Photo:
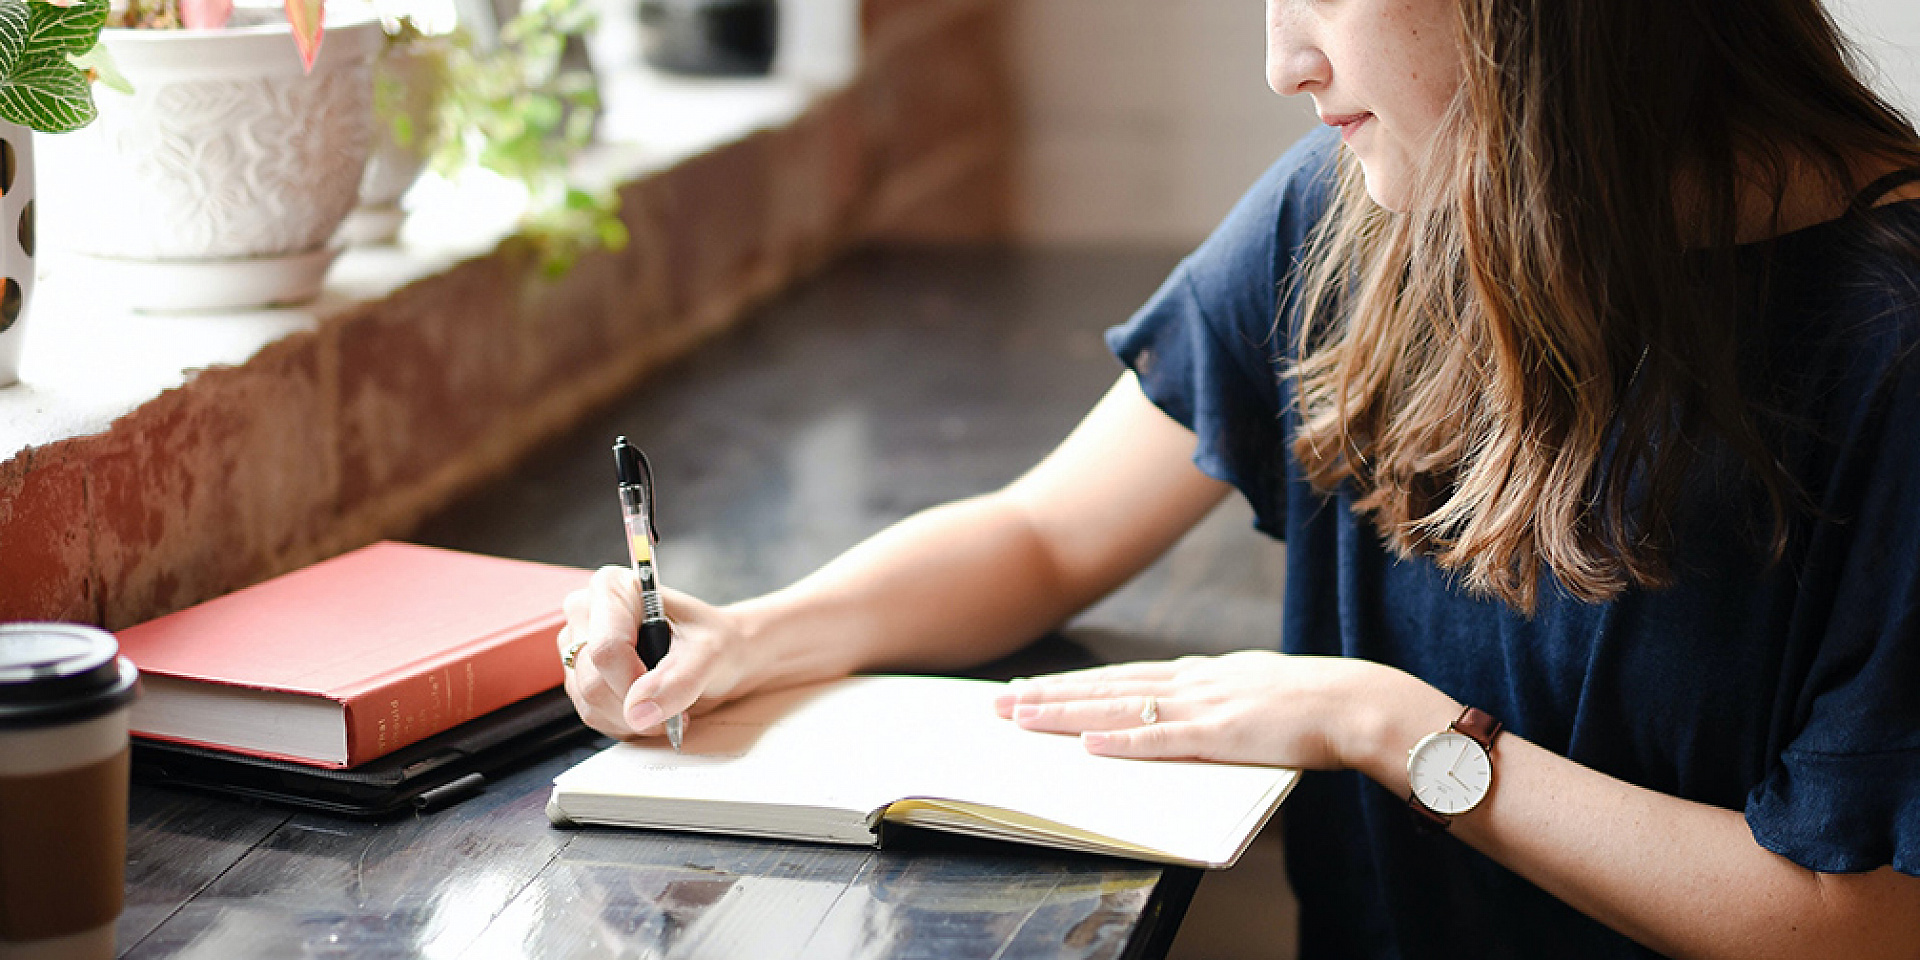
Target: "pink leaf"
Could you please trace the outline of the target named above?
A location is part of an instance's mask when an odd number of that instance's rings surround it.
[[[310,73],[322,42],[323,24],[323,0],[284,0],[286,13],[306,71]]]
[[[233,9],[233,0],[180,0],[180,12],[183,26],[189,29],[220,29],[226,26]]]

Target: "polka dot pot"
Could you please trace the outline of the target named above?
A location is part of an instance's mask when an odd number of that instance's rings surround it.
[[[5,224],[0,239],[0,387],[17,382],[27,313],[34,287],[36,250],[34,148],[31,130],[13,123],[0,122],[0,224]]]

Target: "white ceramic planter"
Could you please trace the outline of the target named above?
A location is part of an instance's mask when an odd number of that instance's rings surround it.
[[[27,314],[34,288],[36,235],[34,139],[30,129],[0,120],[0,387],[17,382]]]
[[[421,149],[432,125],[444,80],[450,43],[445,37],[423,37],[409,42],[386,45],[375,61],[374,74],[376,108],[372,145],[359,190],[358,205],[342,225],[339,237],[349,243],[386,243],[394,241],[405,217],[400,201],[424,168],[427,158]],[[414,142],[403,145],[395,135],[393,117],[380,111],[382,105],[405,116],[414,131]]]
[[[43,193],[57,198],[62,239],[92,261],[85,268],[106,288],[139,309],[245,308],[314,298],[335,255],[332,236],[355,203],[372,136],[371,65],[384,37],[377,19],[330,19],[314,70],[306,75],[285,22],[208,31],[105,30],[101,39],[136,91],[131,97],[97,87],[98,120],[76,133],[45,139]]]

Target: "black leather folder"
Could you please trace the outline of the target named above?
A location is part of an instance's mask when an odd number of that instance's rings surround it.
[[[580,722],[563,689],[556,688],[488,714],[396,752],[352,768],[332,769],[136,737],[131,746],[132,778],[137,782],[201,790],[355,817],[372,818],[437,809],[478,792],[495,776],[591,738],[592,732]]]

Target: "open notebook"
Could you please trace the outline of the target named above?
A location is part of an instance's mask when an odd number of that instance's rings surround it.
[[[1202,867],[1230,867],[1289,792],[1299,774],[1289,769],[1212,763],[1126,760],[1089,756],[1076,738],[1025,731],[995,715],[990,704],[1001,683],[929,677],[858,677],[761,695],[691,720],[681,755],[662,742],[617,744],[557,777],[547,810],[553,821],[709,832],[850,844],[877,845],[881,821],[1060,848]]]

